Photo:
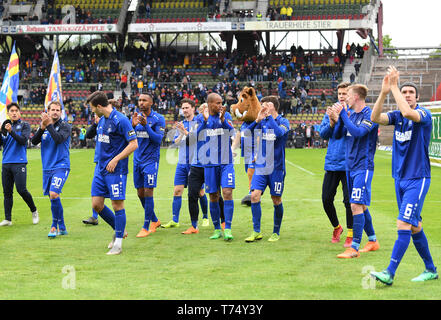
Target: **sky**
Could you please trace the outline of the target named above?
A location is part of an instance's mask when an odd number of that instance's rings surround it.
[[[382,0],[384,11],[383,35],[389,35],[392,40],[392,45],[396,47],[437,47],[441,46],[441,41],[440,22],[441,16],[439,8],[441,4],[439,0]],[[375,29],[374,35],[377,34]]]

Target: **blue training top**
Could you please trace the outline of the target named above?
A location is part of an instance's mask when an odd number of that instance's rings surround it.
[[[327,151],[325,158],[325,162],[324,169],[327,171],[346,171],[346,140],[343,136],[337,139],[337,133],[335,127],[331,127],[329,117],[326,113],[320,125],[320,135],[322,139],[328,140],[328,144]]]
[[[41,142],[41,155],[43,171],[53,170],[63,168],[70,168],[70,151],[69,151],[71,135],[71,125],[60,119],[53,124],[48,125],[44,131],[40,127],[34,136],[31,141],[35,145]]]
[[[3,145],[3,155],[2,162],[3,164],[10,163],[27,163],[27,143],[30,136],[30,126],[27,122],[20,120],[16,121],[13,121],[11,125],[12,129],[11,133],[8,133],[6,137],[0,134],[0,145]]]

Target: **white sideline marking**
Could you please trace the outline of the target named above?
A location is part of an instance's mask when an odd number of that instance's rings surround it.
[[[293,166],[309,174],[314,176],[316,174],[308,170],[303,168],[303,167],[297,165],[288,160],[285,159],[286,162],[292,166]]]

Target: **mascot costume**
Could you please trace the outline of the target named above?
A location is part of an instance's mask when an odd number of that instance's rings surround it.
[[[249,190],[251,186],[251,182],[255,169],[255,158],[257,150],[257,145],[255,145],[255,138],[253,133],[247,129],[250,124],[255,121],[262,107],[253,87],[244,87],[239,96],[238,103],[231,106],[231,114],[238,120],[242,122],[239,133],[237,134],[234,145],[237,146],[240,141],[241,149],[241,157],[245,157],[245,170],[248,176],[249,182]],[[243,205],[251,206],[251,190],[242,200]]]

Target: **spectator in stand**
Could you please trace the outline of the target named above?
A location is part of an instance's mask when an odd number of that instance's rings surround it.
[[[318,107],[318,101],[316,97],[317,96],[313,96],[311,100],[312,113],[315,114],[317,113]]]
[[[291,20],[292,19],[293,9],[291,6],[288,6],[286,15],[287,19],[287,20]]]
[[[286,20],[287,14],[287,9],[284,5],[280,10],[280,16],[281,20]]]

